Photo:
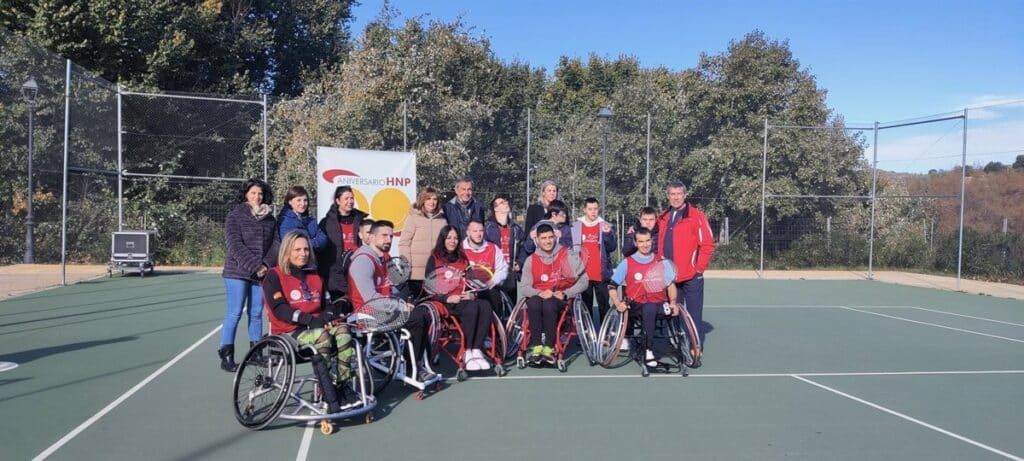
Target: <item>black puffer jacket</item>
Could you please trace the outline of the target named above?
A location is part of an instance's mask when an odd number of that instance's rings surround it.
[[[329,291],[340,292],[347,292],[347,282],[346,275],[341,266],[344,249],[339,221],[340,216],[335,203],[330,209],[325,217],[320,221],[319,226],[327,236],[327,242],[325,246],[317,255],[317,264],[319,273]],[[358,230],[367,214],[353,207],[351,214],[355,236],[356,248],[363,246],[358,234]]]

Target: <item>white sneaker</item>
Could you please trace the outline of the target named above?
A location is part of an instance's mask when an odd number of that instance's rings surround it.
[[[645,356],[646,362],[646,366],[651,367],[655,367],[659,364],[658,363],[652,351],[648,350],[647,349]]]
[[[477,371],[481,370],[479,363],[477,358],[473,355],[471,350],[467,350],[463,357],[464,364],[467,371]]]
[[[625,351],[629,351],[629,341],[627,340],[623,340],[620,347],[620,351],[627,352]]]
[[[489,361],[483,357],[481,356],[475,359],[477,362],[480,370],[487,370],[491,369],[491,365]]]

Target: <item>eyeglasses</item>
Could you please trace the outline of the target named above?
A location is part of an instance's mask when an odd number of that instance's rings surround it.
[[[313,298],[313,294],[308,286],[305,281],[300,281],[299,286],[302,291],[302,294],[305,301],[311,301]]]

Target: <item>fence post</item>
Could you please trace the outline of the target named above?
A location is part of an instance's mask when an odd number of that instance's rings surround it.
[[[764,278],[764,248],[765,226],[765,202],[766,180],[766,174],[768,139],[768,119],[766,116],[764,121],[763,144],[762,167],[762,189],[761,212],[761,224],[760,247],[760,262],[758,274],[758,278]]]
[[[875,214],[877,198],[877,152],[879,123],[875,121],[873,128],[874,135],[873,148],[872,175],[871,204],[870,215],[869,245],[868,279],[873,279],[873,254],[874,244],[875,222]]]
[[[268,113],[267,96],[264,92],[262,96],[262,125],[263,131],[262,135],[263,147],[263,178],[265,182],[269,181],[268,177],[269,173],[268,146]]]
[[[69,150],[70,138],[70,98],[71,76],[72,63],[70,59],[66,59],[65,99],[64,124],[63,173],[61,219],[61,284],[66,286],[66,254],[67,232],[67,209]]]
[[[967,124],[968,110],[966,107],[963,112],[962,152],[961,175],[960,208],[959,219],[958,258],[957,271],[956,290],[960,291],[961,287],[962,267],[963,237],[964,209],[965,209],[965,189],[967,141]]]
[[[402,106],[402,114],[403,126],[402,130],[403,138],[403,152],[408,152],[407,143],[407,101],[403,101]]]
[[[722,245],[726,245],[730,243],[730,235],[729,218],[727,215],[724,219],[719,239]]]
[[[116,88],[117,92],[116,98],[117,102],[117,110],[116,114],[117,122],[117,185],[118,227],[118,231],[122,231],[124,218],[123,209],[123,146],[122,137],[123,133],[122,116],[122,95],[121,86],[119,83]]]
[[[645,194],[645,206],[650,206],[650,163],[651,141],[651,115],[649,111],[647,114],[647,136],[646,155]]]
[[[832,219],[831,215],[826,218],[826,248],[829,253],[831,250],[831,237]]]
[[[531,127],[532,123],[531,116],[531,109],[527,107],[527,128],[526,151],[526,199],[523,203],[528,205],[530,197],[531,183]]]

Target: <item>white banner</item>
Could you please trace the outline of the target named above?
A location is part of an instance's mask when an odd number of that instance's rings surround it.
[[[323,219],[333,203],[334,191],[338,186],[347,185],[352,187],[355,197],[355,208],[368,213],[374,220],[388,220],[395,224],[396,238],[403,227],[416,196],[416,155],[410,152],[375,151],[318,146],[316,171],[318,184],[317,195],[317,209],[318,219]],[[398,238],[392,244],[392,255],[398,255]]]

